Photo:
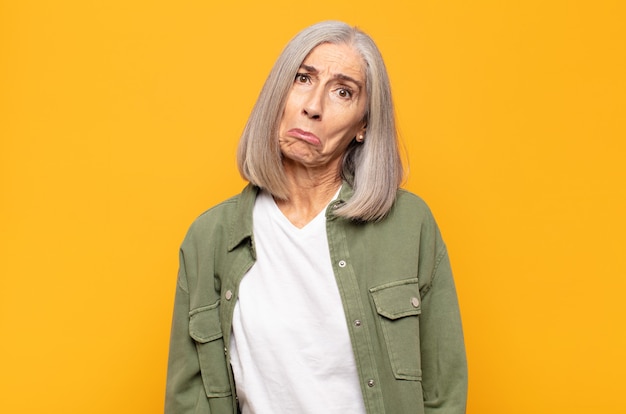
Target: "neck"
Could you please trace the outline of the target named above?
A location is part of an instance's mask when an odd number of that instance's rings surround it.
[[[341,178],[337,169],[325,169],[322,171],[316,171],[301,169],[292,169],[285,165],[285,170],[288,181],[289,191],[289,200],[276,200],[276,204],[286,217],[298,228],[302,228],[322,211],[328,204],[341,186]]]

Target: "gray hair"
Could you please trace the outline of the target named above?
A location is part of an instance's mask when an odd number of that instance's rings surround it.
[[[287,97],[301,64],[313,49],[323,43],[352,45],[365,61],[366,85],[368,103],[365,116],[367,125],[365,142],[357,143],[355,139],[350,143],[343,157],[341,177],[353,186],[353,196],[333,212],[339,216],[362,221],[374,221],[382,219],[392,207],[396,193],[402,181],[404,172],[400,156],[390,84],[382,56],[372,39],[365,33],[342,22],[326,21],[311,26],[298,33],[287,45],[275,63],[262,89],[241,136],[237,153],[238,167],[241,175],[251,183],[266,190],[279,199],[288,199],[287,181],[282,163],[282,156],[277,136]]]

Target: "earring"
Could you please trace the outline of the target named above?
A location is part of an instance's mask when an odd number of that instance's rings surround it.
[[[362,134],[360,134],[358,135],[356,140],[359,142],[363,142],[364,138],[364,135]]]

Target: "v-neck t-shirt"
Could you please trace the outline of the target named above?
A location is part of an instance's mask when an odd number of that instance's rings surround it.
[[[342,303],[331,263],[326,231],[325,209],[302,228],[295,227],[280,210],[269,193],[263,191],[258,196],[253,209],[253,231],[257,258],[255,263],[241,281],[233,318],[233,330],[230,343],[230,359],[242,414],[318,413],[337,414],[364,414],[365,410],[352,348]]]

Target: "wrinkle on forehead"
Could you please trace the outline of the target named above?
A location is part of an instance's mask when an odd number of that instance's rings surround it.
[[[363,58],[359,52],[353,47],[347,44],[322,43],[314,48],[307,56],[300,67],[312,73],[318,74],[322,72],[329,72],[329,76],[334,78],[350,80],[356,83],[361,87],[365,84],[365,63]],[[316,62],[317,55],[321,48],[327,49],[325,59],[328,64],[323,66],[318,62]],[[342,68],[339,70],[335,69],[338,67]]]

